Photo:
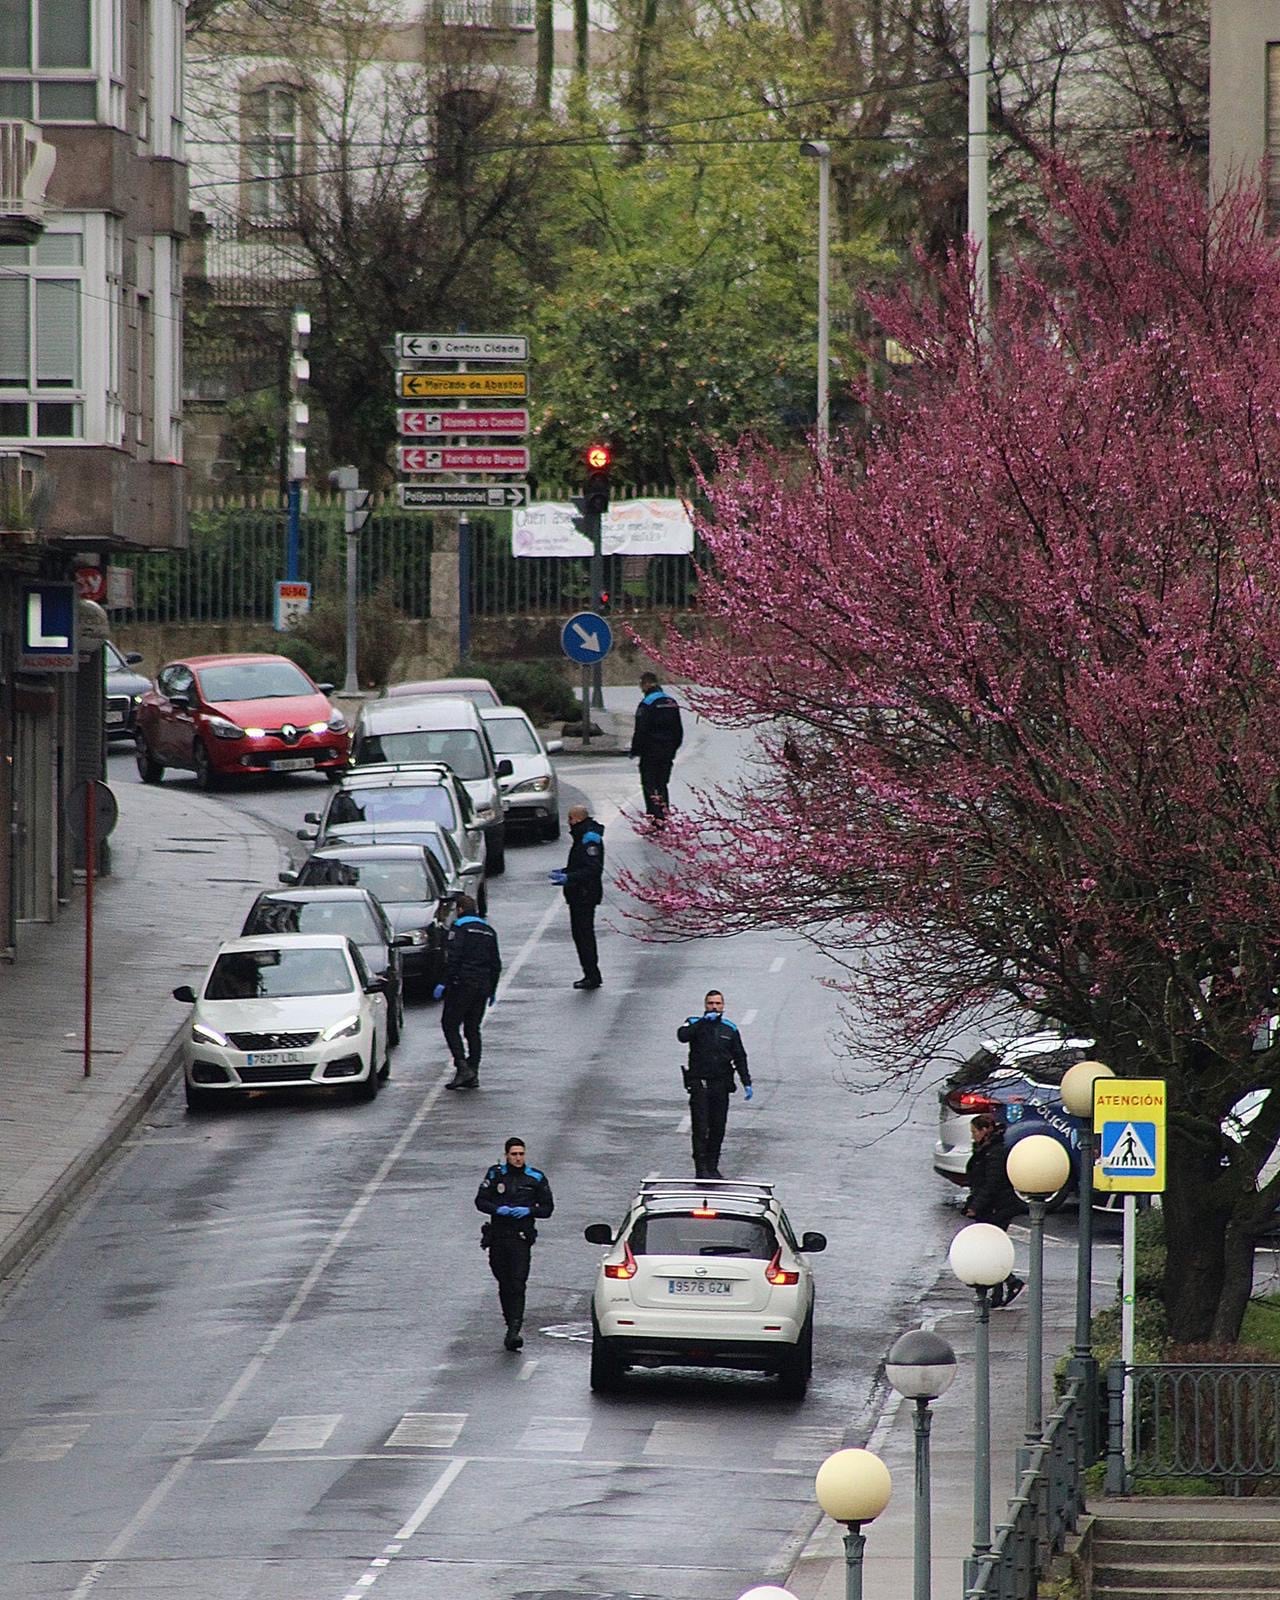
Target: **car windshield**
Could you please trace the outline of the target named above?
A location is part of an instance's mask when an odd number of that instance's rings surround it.
[[[732,1256],[769,1260],[777,1248],[773,1228],[765,1220],[733,1216],[684,1214],[649,1214],[638,1220],[628,1240],[632,1252],[637,1255],[688,1256]]]
[[[365,822],[371,823],[428,821],[452,828],[456,823],[451,796],[442,784],[420,786],[400,785],[382,788],[339,789],[333,796],[326,819],[326,826]]]
[[[205,1000],[302,997],[351,992],[354,987],[353,976],[343,952],[338,949],[294,949],[280,948],[222,953],[215,963],[204,992]]]
[[[360,900],[293,901],[270,900],[258,905],[244,930],[246,935],[281,933],[328,933],[344,935],[357,943],[370,944],[380,942],[382,934],[368,905]]]
[[[473,730],[418,730],[362,735],[357,758],[357,764],[385,762],[394,764],[418,761],[439,761],[448,765],[461,780],[483,780],[489,773],[480,736]]]
[[[521,717],[485,718],[485,729],[495,754],[500,756],[533,755],[539,754],[539,746],[535,735],[529,724]]]
[[[435,887],[431,884],[425,861],[418,859],[354,860],[312,858],[305,863],[299,875],[299,884],[317,884],[334,883],[365,888],[384,904],[419,903],[436,898]]]
[[[287,660],[280,659],[201,668],[198,673],[202,694],[208,702],[230,702],[315,695],[316,689],[297,666]]]

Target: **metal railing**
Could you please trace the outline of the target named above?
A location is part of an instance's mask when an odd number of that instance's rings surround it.
[[[45,225],[47,187],[56,162],[56,150],[52,144],[43,140],[39,126],[21,119],[0,119],[0,237],[6,242],[29,243],[40,235]]]
[[[1222,1481],[1236,1493],[1271,1479],[1280,1480],[1280,1365],[1232,1363],[1148,1363],[1128,1365],[1114,1361],[1107,1372],[1108,1430],[1106,1492],[1123,1493],[1139,1478],[1202,1479]],[[1132,1384],[1130,1438],[1125,1439],[1124,1398],[1126,1375]]]
[[[998,1525],[990,1552],[966,1562],[965,1600],[1035,1600],[1038,1577],[1053,1554],[1061,1550],[1067,1533],[1073,1531],[1084,1508],[1082,1481],[1085,1457],[1086,1421],[1083,1379],[1076,1377],[1067,1382],[1061,1402],[1051,1416],[1041,1442],[1024,1450],[1016,1495],[1009,1503],[1007,1518]]]
[[[535,11],[534,0],[434,0],[429,13],[435,22],[442,25],[502,30],[529,30],[535,26]]]

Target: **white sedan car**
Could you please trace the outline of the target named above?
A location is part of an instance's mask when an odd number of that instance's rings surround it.
[[[560,834],[559,782],[550,756],[562,750],[562,742],[556,739],[545,745],[526,712],[515,706],[500,706],[492,708],[481,707],[480,715],[495,758],[511,761],[512,774],[499,780],[508,825],[524,824],[537,831],[537,837],[554,841]]]
[[[628,1366],[684,1365],[754,1369],[777,1374],[783,1395],[803,1399],[812,1369],[814,1291],[812,1271],[804,1255],[826,1249],[825,1235],[810,1231],[798,1240],[770,1184],[748,1180],[647,1179],[616,1232],[606,1223],[594,1223],[585,1230],[587,1241],[610,1246],[598,1273],[592,1308],[591,1387],[599,1392],[617,1390]]]
[[[250,1090],[349,1086],[360,1099],[372,1100],[389,1072],[387,1006],[384,980],[372,976],[358,948],[347,937],[334,934],[241,937],[222,945],[198,993],[185,985],[173,990],[174,998],[195,1006],[183,1051],[187,1106],[192,1111],[208,1109],[223,1098]]]

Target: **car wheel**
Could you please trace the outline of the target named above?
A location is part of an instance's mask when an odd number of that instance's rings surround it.
[[[487,846],[486,861],[486,873],[493,876],[502,875],[505,871],[505,829],[496,846]]]
[[[135,735],[135,757],[139,776],[142,782],[148,784],[156,784],[161,783],[165,767],[152,756],[144,736],[140,732]]]
[[[376,1038],[370,1059],[370,1069],[368,1077],[355,1086],[355,1097],[357,1101],[366,1102],[375,1100],[379,1090],[381,1080],[380,1073],[377,1063],[377,1043]]]
[[[197,785],[205,793],[213,792],[218,786],[220,780],[212,765],[207,748],[202,739],[197,739],[193,746],[193,763]]]
[[[794,1348],[787,1352],[779,1369],[778,1393],[784,1398],[794,1400],[804,1400],[812,1370],[813,1313],[811,1309]]]
[[[184,1078],[184,1090],[186,1106],[188,1113],[197,1114],[208,1112],[213,1108],[214,1098],[209,1092],[193,1085]]]
[[[590,1372],[590,1388],[597,1393],[617,1393],[623,1388],[626,1365],[608,1347],[607,1342],[600,1333],[593,1309],[592,1320],[592,1338]]]
[[[554,818],[543,825],[541,836],[544,841],[552,842],[558,840],[561,834],[561,825],[558,813]]]

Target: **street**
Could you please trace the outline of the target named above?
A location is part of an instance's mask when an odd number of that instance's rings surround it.
[[[504,983],[487,1025],[479,1093],[451,1096],[437,1006],[415,1003],[385,1091],[373,1105],[275,1100],[193,1120],[172,1087],[60,1232],[9,1290],[3,1308],[4,1374],[0,1381],[0,1490],[5,1502],[4,1593],[17,1597],[143,1594],[162,1600],[335,1600],[372,1593],[382,1600],[645,1596],[714,1600],[784,1571],[815,1518],[812,1471],[833,1447],[866,1437],[879,1359],[941,1270],[955,1221],[929,1168],[931,1094],[906,1113],[896,1094],[854,1099],[831,1046],[839,1018],[809,947],[766,934],[670,946],[636,939],[610,891],[600,919],[603,990],[579,994],[564,905],[545,874],[563,861],[567,842],[510,848],[506,875],[491,882],[490,916],[503,941]],[[675,1027],[717,985],[749,1048],[757,1099],[730,1109],[725,1171],[775,1179],[795,1227],[824,1230],[831,1244],[814,1262],[818,1288],[814,1383],[804,1404],[784,1403],[754,1374],[633,1374],[624,1395],[595,1399],[587,1385],[589,1295],[599,1251],[581,1238],[588,1221],[616,1221],[645,1174],[691,1172]],[[551,1177],[557,1206],[535,1249],[523,1352],[508,1355],[472,1200],[481,1175],[513,1132]],[[641,864],[656,847],[634,835],[618,808],[636,804],[634,763],[600,757],[561,762],[563,808],[585,796],[606,826],[610,868]],[[323,781],[309,778],[223,792],[217,804],[265,819],[285,840],[326,797]],[[680,785],[728,776],[735,746],[700,725],[676,771]],[[217,864],[192,839],[192,894]],[[130,754],[110,759],[113,784],[135,782]]]

